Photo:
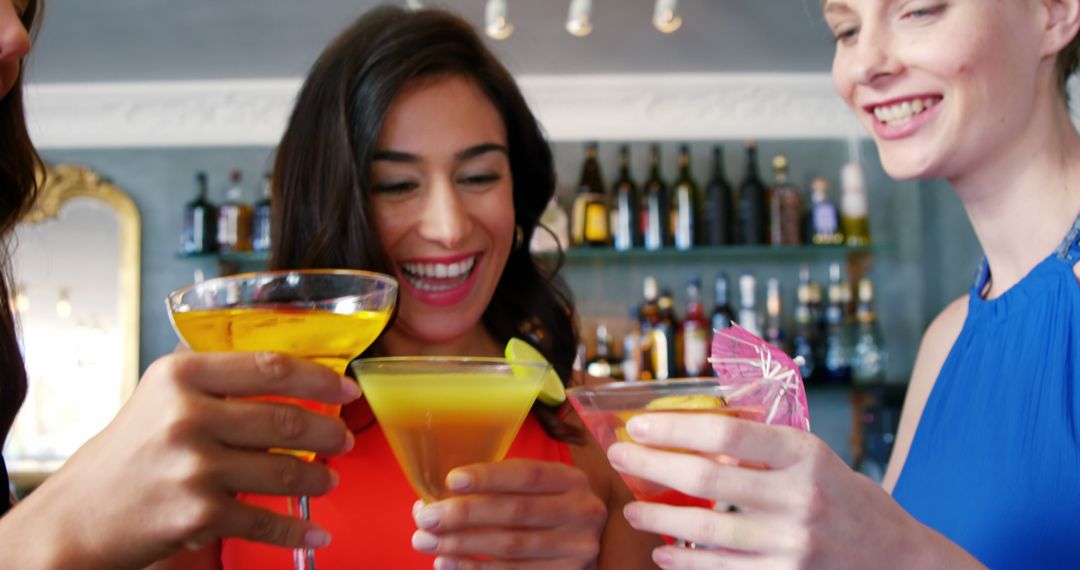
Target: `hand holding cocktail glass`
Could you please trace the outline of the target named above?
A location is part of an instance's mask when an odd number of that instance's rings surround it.
[[[474,554],[515,565],[538,559],[568,567],[582,567],[595,558],[606,513],[602,502],[593,493],[584,474],[576,468],[559,463],[520,459],[501,461],[530,410],[550,365],[543,363],[512,362],[495,358],[400,357],[357,360],[351,365],[403,471],[422,500],[413,511],[419,529],[413,536],[413,548],[447,559],[463,560]]]
[[[167,301],[173,325],[185,344],[197,352],[271,352],[279,355],[252,356],[265,370],[264,380],[239,393],[225,393],[221,396],[248,397],[249,401],[229,403],[235,408],[245,410],[249,415],[268,414],[278,422],[244,423],[264,430],[263,440],[247,444],[248,450],[273,450],[279,454],[253,454],[264,462],[280,464],[270,473],[300,473],[311,470],[310,463],[321,449],[288,440],[303,428],[296,427],[332,422],[341,430],[344,424],[337,418],[342,400],[321,398],[311,399],[301,390],[287,386],[289,379],[282,374],[298,362],[280,355],[296,356],[342,375],[349,360],[366,349],[384,329],[396,301],[397,281],[384,275],[360,271],[336,270],[304,270],[244,274],[213,279],[172,292]],[[298,568],[314,568],[314,558],[311,549],[297,549],[293,564]],[[305,521],[309,518],[305,488],[288,489],[289,494],[300,492],[299,513]],[[281,490],[244,489],[255,493],[269,493]]]

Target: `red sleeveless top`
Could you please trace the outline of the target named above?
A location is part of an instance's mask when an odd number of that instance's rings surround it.
[[[332,542],[328,547],[316,550],[316,565],[321,570],[366,568],[427,569],[433,568],[434,556],[419,553],[411,547],[411,537],[416,528],[411,511],[418,497],[403,474],[380,427],[376,424],[356,434],[356,446],[345,456],[327,458],[327,464],[340,474],[340,485],[329,494],[311,500],[311,519],[332,535]],[[222,545],[222,565],[227,569],[291,568],[292,550],[228,538]],[[528,414],[506,458],[524,458],[573,464],[568,445],[549,437],[533,415]],[[288,512],[286,497],[246,496],[245,501],[282,513]]]

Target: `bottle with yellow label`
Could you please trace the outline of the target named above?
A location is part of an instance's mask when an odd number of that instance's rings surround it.
[[[609,207],[597,157],[597,143],[587,143],[585,150],[585,158],[572,212],[572,241],[575,246],[599,246],[604,247],[610,245]]]

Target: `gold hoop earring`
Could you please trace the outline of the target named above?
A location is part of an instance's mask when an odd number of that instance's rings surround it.
[[[520,249],[524,244],[524,231],[521,225],[515,223],[515,228],[513,248],[515,250]]]

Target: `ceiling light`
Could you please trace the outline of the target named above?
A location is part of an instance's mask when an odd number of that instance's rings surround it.
[[[72,313],[72,305],[69,299],[68,290],[66,289],[61,289],[59,295],[56,305],[56,310],[57,316],[63,319],[71,318]]]
[[[421,0],[406,0],[405,3],[407,9],[415,11],[423,9],[423,5]]]
[[[656,0],[652,22],[655,28],[664,33],[671,33],[679,29],[682,23],[682,19],[677,13],[677,8],[678,0]]]
[[[591,0],[571,0],[566,27],[567,31],[573,35],[580,37],[584,37],[592,31],[591,16]]]
[[[506,0],[488,0],[485,11],[485,31],[487,36],[496,40],[502,40],[508,38],[512,33],[514,28],[507,18],[507,9]]]

